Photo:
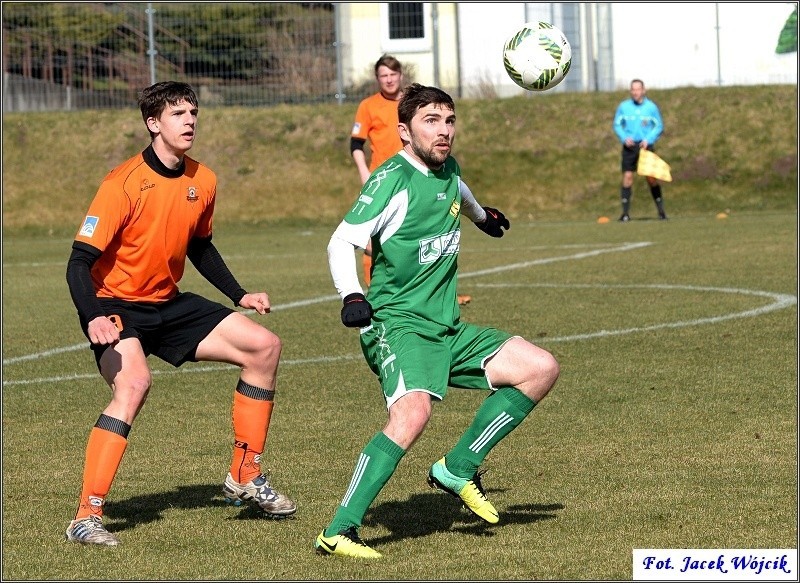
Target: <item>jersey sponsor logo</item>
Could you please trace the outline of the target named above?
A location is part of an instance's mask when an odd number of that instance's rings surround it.
[[[446,199],[447,193],[445,192],[439,192],[441,193],[437,193],[437,201],[447,200]]]
[[[419,260],[420,264],[428,264],[434,262],[443,256],[458,254],[460,245],[460,230],[455,230],[439,236],[419,241]]]
[[[199,196],[197,194],[197,188],[194,186],[190,186],[189,188],[188,186],[187,201],[188,201],[192,203],[196,202],[199,200]]]
[[[144,191],[155,187],[156,185],[155,184],[150,182],[146,177],[142,182],[140,186],[140,192],[144,192]]]
[[[89,216],[87,215],[78,235],[83,236],[91,238],[95,231],[99,222],[99,217],[95,216]]]
[[[454,218],[458,218],[460,210],[460,203],[456,200],[454,200],[449,210],[450,215],[454,217]]]
[[[360,133],[361,129],[361,124],[357,122],[355,122],[352,131],[352,135],[356,135]]]

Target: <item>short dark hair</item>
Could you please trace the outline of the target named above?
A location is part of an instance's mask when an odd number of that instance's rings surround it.
[[[455,106],[451,96],[437,87],[426,86],[416,83],[414,83],[404,89],[403,95],[398,105],[398,119],[400,123],[410,125],[412,119],[417,111],[428,104],[443,105],[455,111]]]
[[[387,54],[383,54],[376,62],[374,68],[375,75],[377,76],[379,67],[384,66],[388,67],[391,70],[402,74],[402,65],[399,60],[392,56]]]
[[[167,81],[154,84],[144,89],[139,96],[138,103],[145,124],[149,118],[158,118],[163,112],[167,105],[175,105],[181,101],[185,101],[195,107],[198,107],[198,102],[196,94],[190,85],[186,83],[173,81]]]

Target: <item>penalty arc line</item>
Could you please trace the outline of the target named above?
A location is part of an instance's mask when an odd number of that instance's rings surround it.
[[[538,344],[576,341],[644,332],[662,329],[670,329],[718,323],[729,320],[754,317],[793,306],[797,303],[797,298],[791,295],[744,289],[663,284],[619,285],[591,284],[478,284],[478,287],[491,288],[529,287],[571,289],[640,289],[679,290],[748,295],[768,298],[774,300],[771,304],[738,312],[711,317],[615,330],[602,330],[592,333],[537,339]],[[342,362],[364,358],[360,353],[333,357],[322,357],[282,361],[281,366]],[[3,382],[3,386],[33,384],[47,382],[60,382],[97,377],[96,373],[90,374],[78,374],[54,377]],[[219,371],[236,368],[232,365],[207,365],[178,370],[152,370],[153,375]]]
[[[725,321],[759,316],[770,312],[788,308],[797,304],[797,297],[792,295],[745,289],[666,284],[621,284],[617,285],[599,284],[508,284],[499,283],[495,284],[477,284],[477,287],[490,288],[531,287],[569,289],[639,289],[678,290],[736,294],[764,297],[772,299],[773,303],[744,311],[702,318],[614,330],[602,330],[591,333],[538,339],[541,343],[554,342],[563,342],[621,335],[664,329],[671,329],[719,323]]]
[[[490,269],[471,272],[459,273],[459,278],[466,278],[512,270],[538,265],[561,261],[587,258],[605,253],[628,251],[652,245],[650,242],[639,242],[637,243],[627,243],[619,246],[567,255],[541,259],[495,267]],[[2,364],[7,365],[56,355],[79,350],[87,348],[86,342],[69,346],[57,348],[31,354],[3,359]],[[307,306],[340,299],[338,295],[327,295],[309,299],[297,301],[272,307],[271,312]],[[255,310],[243,310],[243,314],[256,314]]]
[[[717,323],[729,320],[753,317],[793,306],[798,302],[796,296],[762,291],[731,288],[665,284],[622,284],[618,285],[596,284],[477,284],[478,287],[493,288],[526,287],[583,289],[644,289],[679,290],[748,295],[768,298],[774,300],[771,304],[751,309],[718,316],[615,330],[602,330],[591,333],[540,339],[540,343],[574,341],[636,333],[664,329],[671,329]],[[56,377],[10,381],[3,381],[3,386],[30,384],[45,382],[56,382],[97,377],[93,374],[76,374]],[[316,364],[326,362],[338,362],[361,359],[360,353],[342,356],[287,360],[281,364],[291,365]],[[209,372],[237,368],[232,365],[208,365],[178,370],[153,370],[151,374],[173,374],[191,372]],[[338,295],[314,298],[281,305],[275,309],[285,309],[339,299]],[[565,258],[550,258],[484,270],[492,273],[560,260]],[[596,255],[598,252],[576,254],[582,257]],[[63,352],[76,348],[67,347],[56,351]],[[480,272],[473,272],[467,275],[472,275]],[[86,347],[82,343],[78,348]]]

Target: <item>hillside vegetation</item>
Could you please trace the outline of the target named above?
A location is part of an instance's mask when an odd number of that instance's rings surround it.
[[[619,148],[611,127],[615,106],[628,94],[619,93],[533,94],[505,100],[456,100],[457,134],[454,152],[466,180],[481,202],[502,208],[514,220],[592,220],[601,215],[615,217],[619,211]],[[666,129],[656,151],[672,166],[673,182],[664,187],[666,209],[671,218],[724,211],[797,211],[797,89],[792,85],[744,87],[650,90],[648,94],[661,108]],[[217,224],[266,223],[282,220],[337,222],[350,206],[360,186],[349,152],[349,133],[355,111],[355,104],[232,108],[203,107],[201,102],[198,139],[190,154],[215,170],[219,178]],[[104,175],[113,167],[146,146],[149,139],[137,109],[5,114],[3,128],[3,226],[6,233],[20,230],[72,236]],[[635,181],[632,216],[654,216],[654,208],[643,178]]]

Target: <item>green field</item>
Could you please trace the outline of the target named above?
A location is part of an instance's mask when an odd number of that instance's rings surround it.
[[[620,145],[611,128],[615,109],[626,92],[546,93],[508,99],[456,100],[457,130],[453,154],[462,167],[464,179],[481,202],[501,209],[513,220],[595,220],[599,216],[620,216]],[[674,181],[663,188],[668,216],[712,215],[722,212],[797,211],[798,109],[796,84],[745,87],[649,89],[648,94],[660,107],[666,128],[655,149],[670,165]],[[219,180],[216,223],[267,225],[283,221],[338,221],[355,198],[360,185],[349,151],[349,136],[357,105],[333,105],[213,108],[200,105],[197,142],[189,154],[213,168]],[[149,138],[137,109],[126,110],[3,114],[3,231],[28,231],[50,236],[73,236],[101,180],[113,167],[146,147]],[[641,177],[635,182],[631,217],[653,217],[655,208]]]
[[[655,213],[651,201],[641,193],[631,224],[597,224],[593,218],[531,221],[519,215],[504,239],[490,239],[469,224],[463,226],[460,291],[474,296],[461,317],[515,332],[552,351],[562,365],[561,379],[532,415],[488,456],[483,482],[502,519],[498,526],[483,526],[448,496],[426,487],[426,472],[469,422],[483,394],[454,390],[435,408],[428,430],[408,454],[367,515],[361,537],[385,556],[373,563],[315,556],[312,542],[342,498],[361,447],[386,421],[379,386],[361,358],[356,331],[342,327],[324,250],[336,221],[258,225],[222,221],[215,231],[216,244],[245,288],[268,290],[275,310],[268,316],[251,315],[281,336],[285,347],[265,459],[275,485],[298,501],[296,519],[274,522],[223,504],[220,490],[231,456],[230,404],[238,373],[225,365],[197,364],[174,369],[153,358],[154,387],[130,435],[129,446],[106,506],[106,526],[123,540],[119,548],[87,548],[64,542],[64,530],[75,511],[87,434],[110,397],[79,328],[64,277],[72,235],[84,211],[84,201],[74,205],[72,227],[48,236],[23,227],[3,241],[3,579],[59,580],[223,579],[228,580],[391,580],[630,579],[633,548],[797,548],[797,208],[735,213],[718,220],[714,212],[672,213],[669,222],[640,219]],[[189,266],[183,288],[223,298]]]

